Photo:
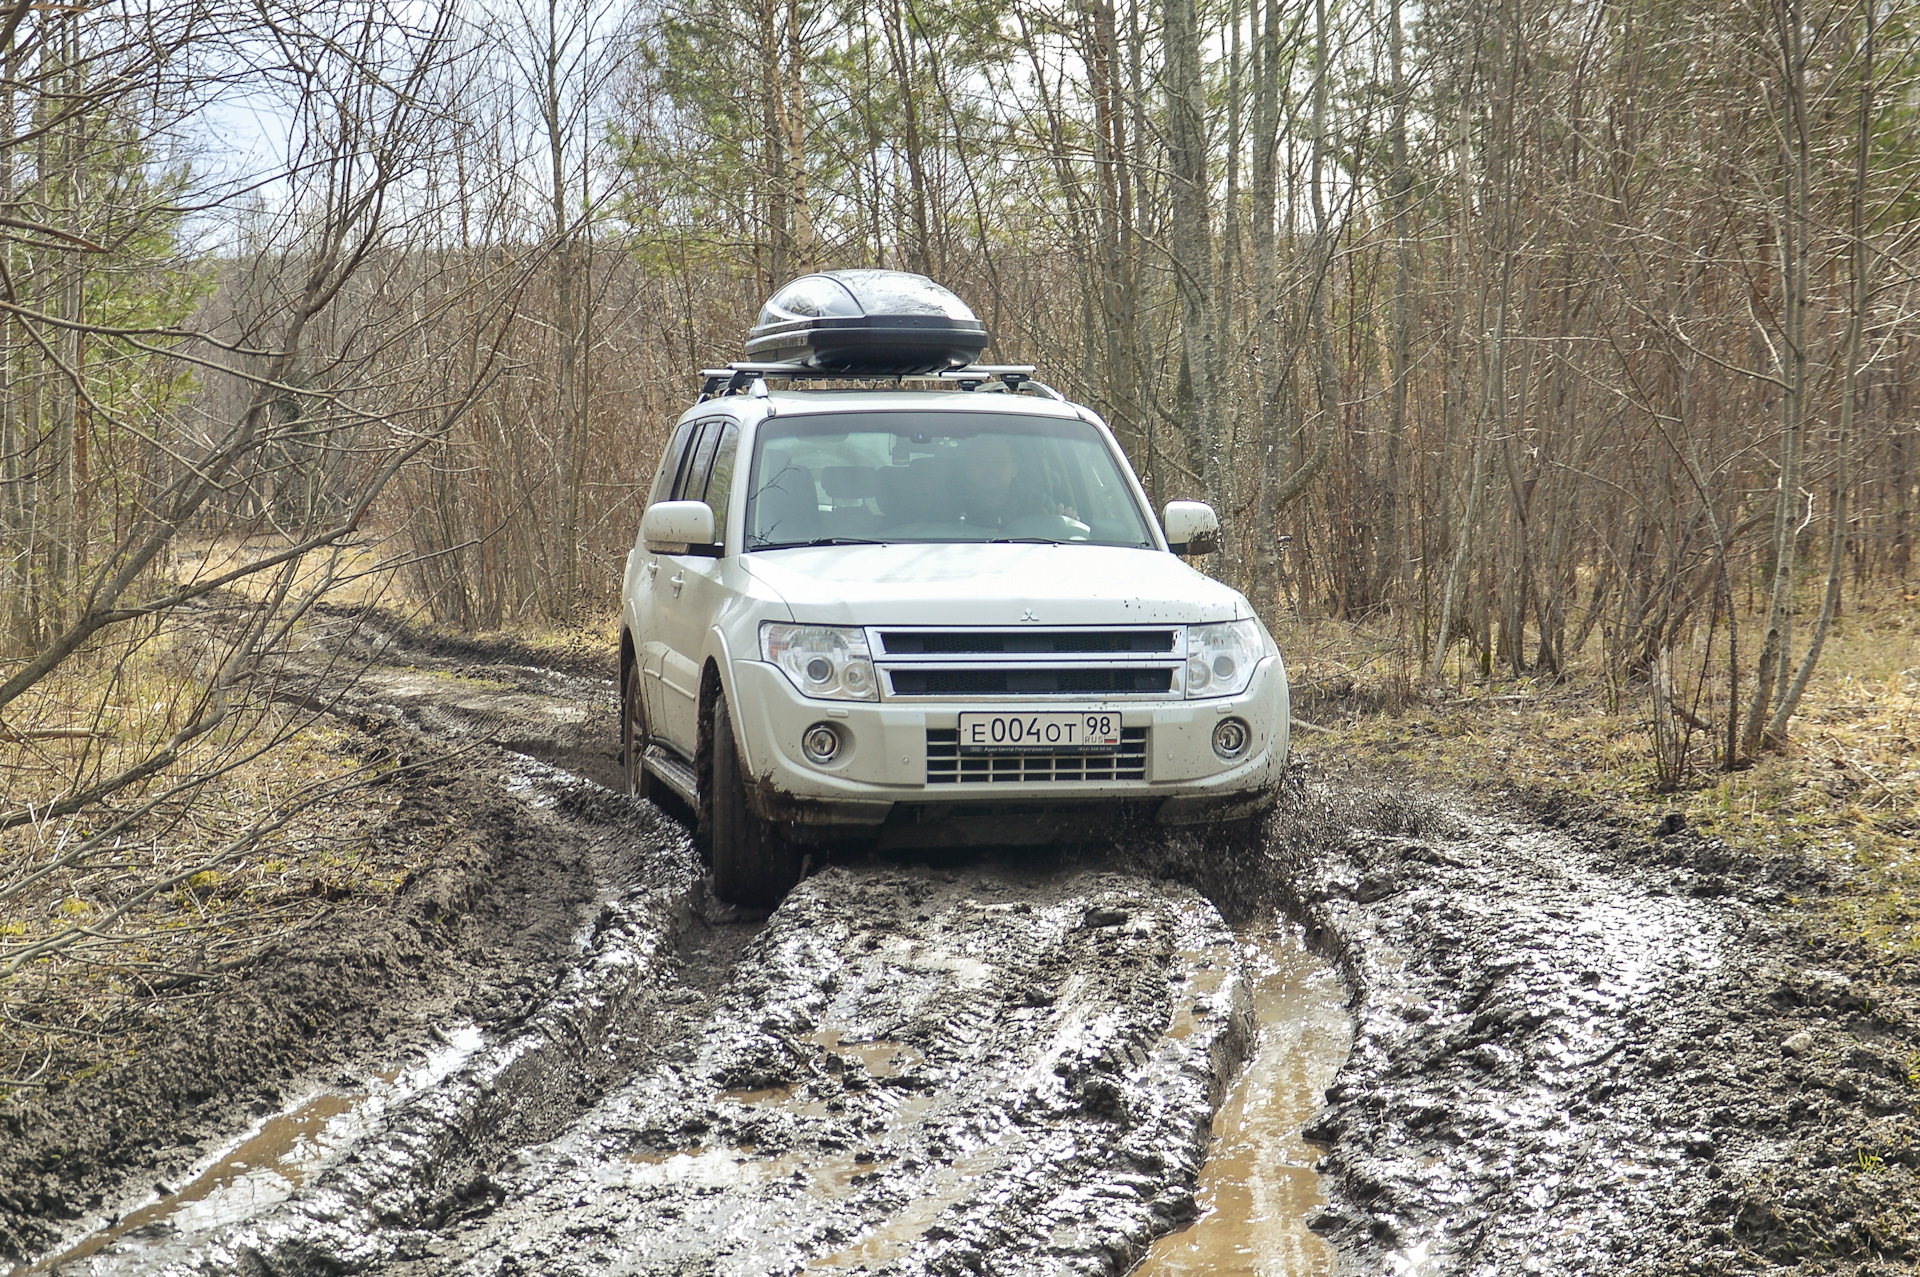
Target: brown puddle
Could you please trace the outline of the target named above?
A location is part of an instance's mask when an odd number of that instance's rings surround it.
[[[305,1180],[305,1165],[319,1148],[329,1119],[350,1111],[361,1097],[324,1093],[291,1111],[271,1117],[260,1130],[176,1194],[133,1211],[110,1228],[93,1235],[71,1249],[26,1268],[24,1273],[39,1273],[89,1257],[125,1235],[165,1220],[185,1232],[202,1226],[193,1217],[205,1212],[210,1198],[219,1203],[210,1224],[245,1214],[281,1199]]]
[[[1306,1215],[1324,1200],[1312,1165],[1321,1152],[1301,1138],[1298,1131],[1317,1113],[1324,1092],[1351,1049],[1352,1027],[1346,1008],[1346,992],[1334,970],[1306,949],[1295,928],[1286,928],[1270,936],[1239,938],[1258,1026],[1249,1063],[1233,1084],[1214,1122],[1214,1134],[1195,1197],[1202,1215],[1192,1224],[1157,1241],[1130,1277],[1235,1277],[1328,1277],[1334,1270],[1335,1252],[1305,1227]]]
[[[266,1118],[232,1147],[202,1162],[180,1190],[141,1205],[70,1246],[10,1272],[16,1277],[42,1273],[92,1257],[114,1243],[150,1227],[162,1226],[170,1233],[191,1233],[250,1217],[290,1195],[370,1129],[373,1119],[388,1107],[447,1075],[480,1045],[480,1031],[470,1026],[456,1031],[450,1043],[411,1069],[398,1066],[373,1074],[362,1092],[323,1091],[285,1111]]]
[[[608,1180],[636,1189],[687,1185],[702,1189],[727,1189],[791,1178],[814,1194],[841,1195],[880,1171],[892,1159],[858,1151],[824,1155],[800,1150],[762,1159],[750,1145],[736,1148],[720,1146],[681,1151],[639,1153],[626,1157],[627,1169]]]
[[[956,1159],[931,1176],[923,1195],[879,1226],[840,1251],[807,1262],[802,1273],[828,1273],[859,1269],[876,1269],[906,1253],[946,1209],[964,1196],[974,1181],[994,1167],[1004,1155],[1003,1148],[990,1147]]]
[[[899,1076],[903,1071],[923,1062],[923,1056],[912,1047],[884,1038],[847,1042],[839,1030],[827,1029],[810,1034],[805,1038],[845,1062],[858,1061],[870,1077],[877,1079]]]
[[[878,1080],[896,1077],[924,1061],[924,1057],[912,1047],[885,1038],[847,1041],[839,1030],[827,1029],[807,1034],[804,1039],[821,1047],[826,1054],[832,1072],[861,1069],[867,1078]],[[790,1082],[767,1087],[726,1089],[717,1093],[716,1099],[750,1107],[775,1106],[795,1115],[805,1117],[829,1117],[835,1110],[827,1102],[798,1100],[803,1088],[802,1083]],[[849,1079],[849,1089],[858,1089],[858,1085]]]

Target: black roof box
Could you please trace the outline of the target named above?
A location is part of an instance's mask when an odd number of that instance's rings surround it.
[[[989,341],[988,333],[964,301],[923,275],[892,270],[858,269],[812,273],[789,282],[767,301],[745,344],[748,360],[796,364],[813,370],[861,375],[918,375],[974,364]]]

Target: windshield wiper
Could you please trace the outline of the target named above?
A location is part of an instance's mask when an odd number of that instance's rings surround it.
[[[851,537],[820,537],[815,539],[760,543],[750,546],[754,551],[825,546],[852,545],[879,545],[887,543],[879,540]]]
[[[1070,543],[1056,538],[1036,537],[1001,537],[989,539],[988,544],[1066,544]]]

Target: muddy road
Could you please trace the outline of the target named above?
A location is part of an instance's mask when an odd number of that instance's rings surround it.
[[[500,1274],[1430,1274],[1904,1271],[1915,1191],[1912,987],[1836,955],[1822,967],[1784,927],[1778,902],[1822,886],[1790,862],[1745,867],[1684,831],[1618,831],[1590,813],[1484,811],[1306,760],[1260,847],[1216,846],[1152,836],[1049,857],[842,858],[817,868],[771,917],[714,904],[682,821],[614,793],[614,687],[592,669],[563,671],[342,630],[289,692],[371,730],[402,730],[460,780],[435,813],[507,831],[408,887],[407,904],[446,928],[490,918],[511,943],[473,962],[458,996],[419,994],[423,1013],[273,1092],[275,1103],[228,1089],[166,1180],[141,1183],[142,1162],[100,1172],[61,1218],[58,1174],[27,1212],[44,1217],[23,1273]]]

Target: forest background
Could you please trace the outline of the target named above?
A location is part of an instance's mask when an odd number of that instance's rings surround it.
[[[988,323],[995,362],[1022,362],[1109,420],[1156,502],[1197,496],[1220,510],[1227,544],[1205,567],[1245,591],[1278,628],[1333,618],[1374,643],[1368,695],[1393,708],[1442,702],[1469,685],[1547,688],[1580,673],[1610,711],[1645,706],[1650,794],[1779,754],[1838,620],[1861,598],[1908,634],[1916,473],[1915,231],[1920,229],[1920,33],[1904,0],[1294,0],[687,0],[352,0],[0,5],[0,834],[1,980],[62,954],[127,953],[129,926],[159,901],[183,901],[182,950],[140,950],[154,970],[202,972],[245,961],[255,934],[208,913],[329,839],[323,815],[385,766],[327,738],[322,707],[279,696],[284,659],[314,611],[397,579],[387,601],[459,630],[594,625],[608,617],[665,431],[777,285],[811,268],[881,265],[925,272],[960,293]],[[1904,716],[1883,725],[1891,772],[1854,765],[1893,802],[1860,818],[1907,835],[1912,746]],[[1874,695],[1910,708],[1919,689],[1897,658]]]

